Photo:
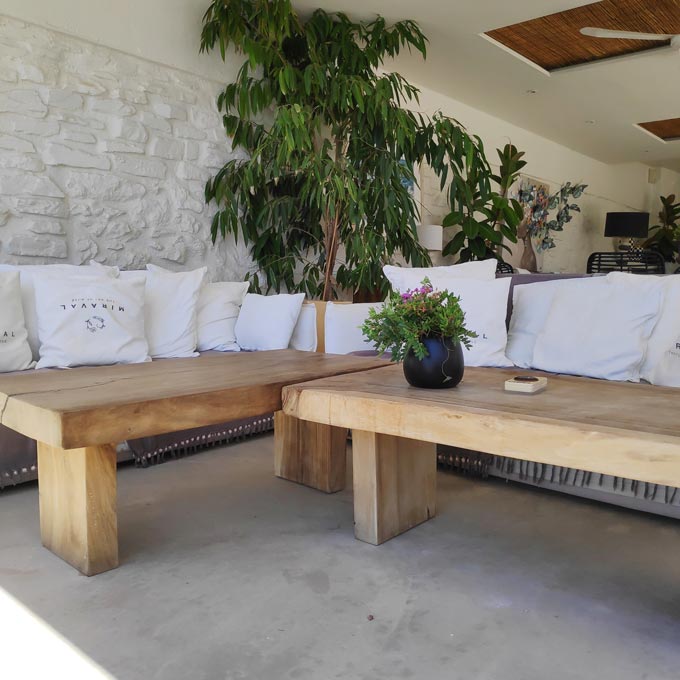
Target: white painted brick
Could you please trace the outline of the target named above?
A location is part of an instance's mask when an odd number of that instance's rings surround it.
[[[8,152],[2,152],[0,155],[0,168],[14,169],[26,171],[37,172],[44,170],[45,166],[40,159],[34,156],[25,154],[16,154]]]
[[[149,111],[140,111],[140,119],[147,127],[157,131],[170,133],[172,128],[170,123],[165,119]]]
[[[153,111],[159,116],[168,119],[187,120],[187,108],[181,104],[178,104],[166,101],[155,101],[152,106]]]
[[[122,172],[144,177],[162,179],[167,175],[167,166],[161,161],[136,157],[118,155],[115,159],[115,169]]]
[[[12,124],[13,131],[20,134],[36,135],[46,137],[54,136],[59,133],[59,124],[57,121],[48,119],[37,119],[26,117],[14,116]]]
[[[58,220],[49,220],[45,219],[41,220],[26,221],[22,222],[22,228],[37,234],[62,235],[65,233],[63,226]]]
[[[146,187],[139,182],[122,178],[110,173],[69,172],[66,177],[65,190],[71,198],[96,198],[100,200],[119,202],[125,202],[142,198],[146,193]]]
[[[189,110],[189,117],[192,124],[202,130],[222,127],[221,126],[221,122],[218,114],[213,111],[204,109],[193,105]]]
[[[30,196],[32,197],[19,197],[9,200],[9,203],[15,212],[20,213],[49,216],[52,217],[65,217],[66,213],[66,209],[63,200],[59,199],[44,198]]]
[[[176,172],[178,177],[188,180],[198,180],[205,181],[210,177],[210,172],[204,168],[187,162],[178,163]]]
[[[206,137],[206,133],[189,124],[180,122],[175,122],[173,125],[173,133],[175,137],[197,140],[204,140]]]
[[[79,94],[69,90],[57,89],[50,89],[44,97],[44,102],[50,106],[71,111],[76,111],[82,109],[83,105],[83,97]]]
[[[118,116],[129,116],[135,113],[135,107],[120,100],[97,98],[90,99],[90,109],[94,112]]]
[[[210,222],[216,206],[205,206],[203,191],[205,179],[233,155],[214,104],[220,86],[192,75],[39,27],[0,17],[0,225],[2,229],[0,262],[32,258],[36,263],[60,260],[81,264],[95,257],[100,261],[128,268],[141,268],[149,261],[191,268],[208,264],[210,280],[240,280],[252,266],[245,249],[220,242],[214,247],[210,242]],[[216,167],[209,169],[203,158]]]
[[[179,160],[183,158],[184,154],[184,145],[181,141],[165,138],[157,138],[152,140],[149,153],[153,156],[171,160]]]
[[[56,237],[40,236],[25,234],[17,234],[10,239],[7,248],[9,253],[13,255],[20,256],[51,258],[65,259],[68,255],[67,243],[63,239]]]
[[[87,151],[74,147],[58,143],[48,143],[43,152],[43,161],[48,165],[87,168],[106,170],[110,168],[111,164],[110,160],[105,156],[96,152]]]
[[[112,152],[127,153],[144,154],[146,147],[144,143],[133,142],[117,139],[112,140],[103,140],[101,148],[103,151]]]
[[[197,160],[199,156],[200,148],[199,144],[194,141],[187,141],[185,144],[185,159],[191,161]]]
[[[11,196],[27,195],[31,196],[52,197],[63,198],[64,194],[54,182],[49,177],[42,175],[36,175],[25,173],[14,172],[10,174],[0,174],[0,195]]]
[[[215,170],[216,169],[221,169],[229,158],[229,154],[226,148],[215,144],[207,143],[202,145],[201,162],[205,167]]]
[[[148,133],[145,127],[138,121],[126,118],[114,119],[111,124],[111,132],[112,136],[117,137],[130,142],[138,142],[142,143],[148,141]]]
[[[97,140],[94,134],[87,132],[72,129],[64,127],[61,132],[61,139],[68,141],[71,141],[79,143],[91,144],[95,144]]]
[[[5,112],[26,114],[28,112],[37,115],[44,116],[47,112],[47,108],[36,90],[25,89],[27,90],[16,90],[5,92],[0,92],[0,112]]]

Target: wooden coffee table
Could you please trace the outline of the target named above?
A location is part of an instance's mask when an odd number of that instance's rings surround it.
[[[38,441],[38,466],[42,544],[88,576],[118,567],[118,543],[116,501],[116,442],[221,423],[280,410],[282,388],[293,383],[384,366],[385,360],[283,350],[252,353],[207,354],[197,358],[163,360],[140,364],[15,373],[0,376],[0,423]],[[319,488],[330,487],[338,480],[324,480],[323,469],[314,479]],[[328,428],[320,426],[311,429],[321,438]]]
[[[646,385],[610,382],[575,377],[550,375],[547,390],[534,395],[504,392],[503,381],[519,373],[517,369],[468,368],[459,387],[448,390],[427,390],[412,388],[406,383],[400,365],[289,386],[284,391],[284,412],[291,429],[297,419],[353,431],[354,516],[356,538],[377,545],[435,516],[436,443],[671,486],[680,486],[680,390]],[[336,468],[344,464],[344,451],[335,450]]]

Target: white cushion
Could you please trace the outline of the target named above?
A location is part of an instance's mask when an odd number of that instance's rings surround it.
[[[34,275],[33,283],[35,291],[39,327],[40,357],[37,368],[124,363],[139,363],[149,360],[147,340],[145,336],[144,287],[142,280],[130,281],[97,275],[89,277],[71,277],[55,276],[51,274]]]
[[[298,319],[305,296],[304,294],[285,294],[269,296],[265,296],[247,293],[236,324],[235,332],[238,344],[242,349],[255,351],[260,350],[288,349]]]
[[[221,351],[240,351],[235,336],[235,326],[241,305],[249,287],[248,282],[221,282],[204,284],[199,297],[197,312],[197,327],[198,337],[197,350],[202,351],[214,350]]]
[[[653,288],[631,285],[608,285],[584,287],[561,287],[556,292],[543,329],[538,335],[533,355],[533,367],[542,370],[613,380],[638,382],[648,342],[657,320],[663,297],[660,284]]]
[[[39,357],[39,346],[38,321],[33,280],[34,276],[45,274],[73,277],[93,277],[93,270],[89,267],[61,264],[51,265],[0,265],[0,271],[16,271],[20,273],[21,294],[26,328],[28,335],[28,340],[34,360]],[[97,272],[97,275],[105,276],[110,278],[117,277],[117,269],[102,266],[102,270]]]
[[[317,310],[314,304],[302,304],[302,306],[300,314],[292,335],[289,347],[296,350],[314,352],[317,350],[318,339],[317,334]]]
[[[174,273],[150,264],[147,266],[146,283],[146,329],[150,355],[154,358],[195,357],[198,342],[197,321],[198,302],[207,269],[203,267],[189,272]]]
[[[21,294],[20,277],[19,272],[2,272],[0,276],[0,373],[5,372],[25,370],[33,366],[32,354],[25,325]]]
[[[513,292],[513,307],[509,326],[506,356],[514,365],[524,368],[529,368],[533,366],[533,355],[537,337],[544,326],[552,305],[555,294],[560,288],[572,288],[585,289],[585,294],[592,287],[606,284],[606,277],[595,277],[591,278],[556,280],[528,284],[516,285]]]
[[[460,278],[482,280],[494,280],[497,266],[497,260],[482,260],[448,266],[421,268],[399,267],[389,265],[383,266],[383,272],[395,291],[402,292],[420,287],[423,279],[429,278],[435,288],[442,289],[442,281],[447,281],[453,278]]]
[[[465,366],[507,367],[512,366],[505,353],[507,338],[506,319],[509,290],[511,278],[493,279],[495,280],[455,279],[441,280],[438,285],[433,283],[434,289],[447,290],[460,297],[460,305],[465,315],[465,324],[468,329],[477,333],[478,337],[471,340],[471,349],[463,348],[465,362]]]
[[[384,305],[380,303],[342,304],[329,302],[326,307],[325,322],[325,352],[333,354],[348,354],[355,351],[365,351],[375,350],[375,345],[365,338],[361,330],[361,326],[368,317],[371,308],[379,309]]]
[[[613,272],[606,277],[613,284],[631,284],[647,289],[660,284],[663,294],[663,300],[660,314],[649,340],[645,357],[641,370],[641,378],[653,384],[672,387],[680,387],[680,276],[672,275],[661,277]]]

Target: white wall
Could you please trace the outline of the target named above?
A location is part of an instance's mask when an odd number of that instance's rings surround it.
[[[213,279],[241,279],[250,264],[242,248],[228,247],[222,240],[216,248],[210,244],[210,222],[215,209],[204,204],[204,181],[232,155],[215,103],[220,83],[38,26],[0,16],[0,261],[14,263],[67,262],[81,263],[93,258],[104,263],[135,269],[150,261],[173,268],[188,268],[207,264]]]
[[[223,64],[216,54],[199,55],[201,23],[202,17],[209,4],[209,0],[3,0],[0,6],[2,14],[30,22],[150,60],[228,83],[236,72],[231,63]]]
[[[231,153],[215,114],[214,99],[222,83],[231,80],[241,59],[228,58],[226,66],[216,55],[198,55],[201,18],[209,2],[203,0],[3,0],[2,12],[43,27],[0,18],[0,261],[20,262],[63,261],[81,262],[91,257],[126,266],[138,266],[149,260],[182,268],[207,263],[214,278],[241,277],[250,264],[242,249],[210,245],[208,231],[212,211],[201,205],[204,178]],[[565,181],[582,181],[590,186],[581,204],[584,210],[558,238],[559,246],[544,257],[543,270],[583,271],[588,253],[613,247],[602,235],[605,213],[610,210],[650,210],[655,221],[659,194],[680,193],[680,175],[664,170],[655,186],[647,183],[647,167],[641,164],[611,166],[575,152],[521,128],[429,90],[423,90],[422,109],[431,113],[438,109],[457,118],[483,139],[492,162],[497,148],[510,141],[524,151],[529,164],[524,172],[557,188]],[[448,210],[432,177],[423,172],[424,221],[438,222]],[[519,262],[519,253],[509,261]]]
[[[651,224],[655,224],[660,205],[657,197],[671,193],[680,194],[680,174],[661,169],[659,181],[651,186],[648,182],[648,166],[641,164],[607,165],[500,119],[424,88],[421,98],[421,110],[429,114],[437,110],[457,119],[471,131],[482,138],[488,157],[493,164],[497,158],[495,150],[510,142],[526,153],[525,159],[528,163],[522,173],[547,182],[554,191],[567,181],[588,183],[588,190],[579,203],[583,211],[581,215],[576,214],[563,233],[555,235],[558,246],[538,259],[543,271],[572,272],[584,272],[587,258],[592,251],[612,250],[612,241],[603,237],[605,216],[608,211],[644,210],[652,213]],[[438,180],[425,168],[422,179],[423,222],[439,223],[448,210],[445,197],[440,193]],[[518,265],[521,254],[521,247],[515,246],[515,253],[507,260]]]

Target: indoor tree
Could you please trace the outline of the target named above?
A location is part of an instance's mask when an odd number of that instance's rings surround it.
[[[643,245],[643,247],[657,250],[664,258],[665,262],[677,262],[680,237],[680,202],[676,200],[676,195],[660,196],[662,207],[659,213],[659,224],[650,228],[651,236]]]
[[[524,209],[516,199],[508,200],[509,190],[519,177],[521,170],[528,164],[523,159],[524,153],[508,143],[502,150],[498,148],[497,153],[500,161],[498,174],[490,177],[498,186],[498,191],[484,195],[479,189],[479,180],[473,173],[459,174],[458,181],[453,181],[449,189],[449,204],[452,209],[442,222],[445,227],[460,226],[461,230],[447,243],[443,250],[443,255],[458,255],[460,261],[479,259],[502,258],[503,250],[510,252],[510,248],[503,243],[505,239],[517,244],[517,229],[523,218]]]
[[[415,168],[425,159],[445,184],[449,176],[459,191],[458,200],[467,205],[493,205],[504,211],[507,201],[492,191],[492,173],[479,138],[473,137],[457,122],[440,114],[428,118],[407,108],[418,101],[418,90],[398,74],[380,71],[386,59],[396,57],[404,48],[426,56],[426,39],[415,22],[407,20],[390,25],[380,16],[369,22],[356,22],[343,13],[329,14],[319,9],[304,19],[294,11],[289,0],[214,0],[205,14],[201,42],[202,52],[218,48],[224,61],[230,47],[245,57],[234,83],[229,84],[217,99],[225,128],[234,145],[247,153],[228,161],[206,185],[206,200],[218,203],[212,226],[212,239],[229,234],[244,238],[259,269],[251,278],[254,288],[298,290],[328,300],[338,288],[385,293],[389,287],[382,274],[382,265],[398,254],[414,266],[429,265],[429,257],[417,240],[418,209],[408,186],[416,183]]]

